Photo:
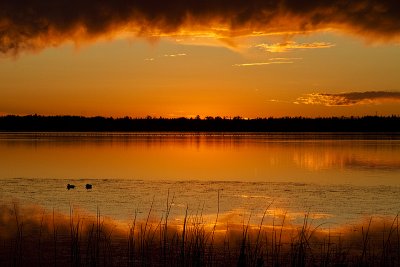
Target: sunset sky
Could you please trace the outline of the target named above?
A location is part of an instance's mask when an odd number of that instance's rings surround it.
[[[0,2],[0,114],[20,114],[105,116],[160,117],[228,116],[256,117],[307,116],[312,117],[325,116],[400,115],[400,2],[395,0],[371,1],[364,0],[348,1],[232,0],[173,0],[169,1],[89,0],[82,1],[66,0],[45,1],[29,0],[21,1],[5,0]]]

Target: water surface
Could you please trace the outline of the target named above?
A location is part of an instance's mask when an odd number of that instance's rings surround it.
[[[187,206],[192,214],[201,211],[205,217],[215,217],[218,206],[218,191],[221,219],[243,218],[251,214],[256,221],[268,205],[272,203],[268,211],[271,216],[285,213],[296,222],[301,222],[305,213],[310,213],[316,222],[326,222],[333,225],[351,222],[370,216],[395,216],[400,210],[400,139],[398,134],[318,134],[314,133],[298,134],[265,134],[132,133],[1,133],[0,139],[0,199],[5,203],[15,200],[24,204],[36,204],[50,210],[54,208],[62,212],[68,212],[71,206],[95,213],[98,207],[103,214],[119,220],[131,219],[135,211],[142,217],[146,216],[152,202],[154,214],[163,214],[167,197],[173,200],[172,216],[179,221]],[[74,183],[78,188],[69,191],[65,189],[66,183]],[[93,190],[87,192],[84,186],[87,182],[93,184]]]

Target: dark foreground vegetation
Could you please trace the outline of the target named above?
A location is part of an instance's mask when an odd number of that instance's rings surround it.
[[[119,118],[68,116],[40,116],[36,115],[22,116],[17,116],[9,115],[0,117],[0,131],[48,131],[71,132],[89,131],[92,132],[101,131],[112,132],[165,131],[200,132],[400,132],[400,116],[392,116],[338,117],[316,118],[293,117],[244,119],[240,117],[229,118],[225,117],[187,118],[177,118],[171,119],[146,117],[148,118],[131,118],[129,117]]]
[[[167,205],[165,213],[157,220],[152,218],[150,209],[147,219],[139,220],[134,216],[131,222],[124,225],[102,217],[99,212],[93,216],[82,216],[71,209],[70,215],[63,215],[37,208],[22,210],[17,206],[4,205],[0,207],[0,266],[400,266],[400,241],[398,216],[388,220],[367,220],[364,224],[328,231],[312,224],[306,213],[303,225],[292,226],[285,222],[285,216],[276,217],[272,224],[266,225],[265,214],[257,225],[250,225],[246,218],[243,223],[233,224],[219,222],[217,214],[215,222],[204,223],[201,213],[193,215],[185,214],[180,222],[174,222],[168,217],[172,205]]]

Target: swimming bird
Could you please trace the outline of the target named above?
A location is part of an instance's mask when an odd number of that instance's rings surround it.
[[[70,185],[68,182],[67,187],[68,190],[76,188],[75,187],[75,185],[71,184]]]
[[[85,187],[87,190],[92,189],[92,184],[86,184]]]

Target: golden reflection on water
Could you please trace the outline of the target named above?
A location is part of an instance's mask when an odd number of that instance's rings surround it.
[[[393,171],[400,170],[400,158],[398,158],[399,152],[398,144],[392,144],[389,142],[368,142],[348,143],[353,141],[349,141],[347,142],[340,142],[324,144],[310,144],[306,147],[302,146],[294,152],[294,162],[300,167],[315,171],[327,169],[363,169]]]
[[[43,178],[108,178],[158,180],[186,180],[253,181],[364,184],[400,185],[400,181],[396,178],[400,169],[400,141],[386,138],[381,139],[349,137],[337,135],[316,138],[312,135],[305,136],[299,135],[247,135],[157,134],[62,134],[4,134],[0,135],[0,178],[32,177]]]

